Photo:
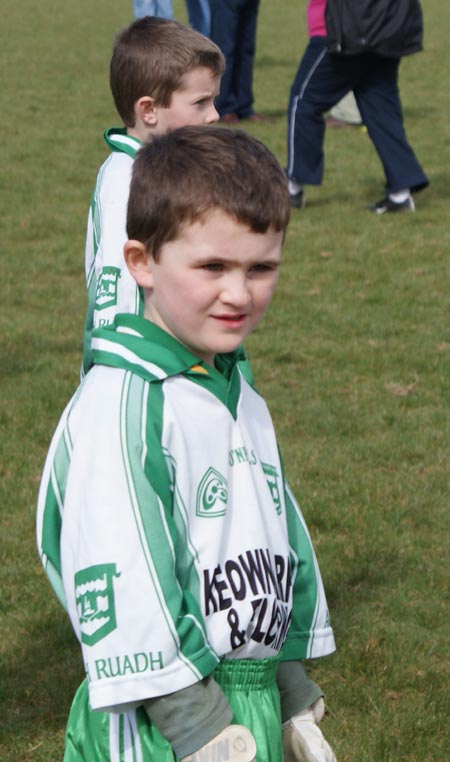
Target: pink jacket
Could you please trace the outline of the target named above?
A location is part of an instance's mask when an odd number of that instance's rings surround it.
[[[326,0],[310,0],[307,9],[307,24],[309,37],[318,36],[326,36],[325,17]]]

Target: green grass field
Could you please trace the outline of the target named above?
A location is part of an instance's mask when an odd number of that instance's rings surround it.
[[[310,665],[312,676],[325,688],[330,712],[324,727],[340,762],[444,762],[449,755],[449,485],[450,271],[449,186],[450,105],[448,86],[450,7],[438,0],[423,0],[426,34],[424,52],[401,63],[401,88],[408,136],[432,183],[417,199],[417,214],[376,218],[365,208],[384,194],[381,167],[367,135],[361,129],[330,130],[326,138],[326,173],[323,187],[309,189],[305,211],[294,211],[288,232],[280,285],[270,312],[247,345],[258,384],[272,410],[290,481],[300,500],[314,540],[328,595],[338,648],[335,656]],[[42,466],[54,427],[78,380],[85,302],[83,265],[86,212],[96,173],[106,154],[101,132],[118,122],[107,85],[108,64],[114,32],[131,22],[131,0],[66,3],[24,1],[4,8],[0,99],[3,131],[0,213],[2,222],[1,399],[1,664],[0,757],[3,762],[55,762],[62,761],[65,723],[73,695],[83,673],[79,647],[40,567],[35,544],[35,504]],[[304,14],[306,0],[262,1],[255,72],[256,108],[275,117],[273,125],[252,125],[251,130],[285,163],[286,109],[289,88],[306,41]],[[186,20],[183,2],[176,0],[177,18]]]

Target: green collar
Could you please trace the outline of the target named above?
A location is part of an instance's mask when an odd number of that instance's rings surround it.
[[[104,134],[104,138],[109,147],[114,151],[126,153],[133,158],[135,158],[137,152],[143,144],[139,139],[127,135],[126,128],[108,128]]]
[[[230,353],[216,355],[214,368],[192,353],[174,337],[146,319],[135,315],[121,314],[116,316],[113,324],[95,330],[92,335],[93,364],[124,368],[142,377],[151,383],[159,383],[171,376],[182,375],[211,392],[225,405],[236,420],[237,414],[237,406],[240,394],[241,374],[248,378],[248,362],[242,346]]]

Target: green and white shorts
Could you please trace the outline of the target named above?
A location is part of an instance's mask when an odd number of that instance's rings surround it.
[[[83,681],[75,696],[68,721],[64,762],[175,762],[176,758],[169,743],[151,722],[143,707],[120,714],[90,711],[89,704],[87,681]],[[256,762],[282,762],[280,701],[276,678],[279,659],[276,657],[262,660],[223,660],[213,674],[226,696],[233,712],[233,722],[246,726],[254,735],[257,746]]]

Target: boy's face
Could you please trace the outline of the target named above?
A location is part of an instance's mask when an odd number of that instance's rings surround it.
[[[180,88],[173,92],[170,105],[166,108],[160,106],[156,107],[158,119],[154,134],[162,134],[182,126],[207,125],[218,121],[219,115],[213,103],[219,92],[220,86],[220,77],[214,76],[211,70],[205,67],[196,67],[184,75]]]
[[[146,317],[175,337],[196,355],[212,365],[215,354],[234,351],[258,324],[270,302],[277,282],[281,256],[283,233],[270,230],[264,234],[254,233],[218,209],[209,215],[206,221],[185,226],[177,239],[166,243],[162,248],[159,261],[148,258],[148,274],[145,310]]]

